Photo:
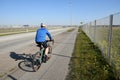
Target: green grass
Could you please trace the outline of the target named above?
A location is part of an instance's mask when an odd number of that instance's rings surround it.
[[[29,28],[0,28],[0,36],[10,35],[23,33],[34,32],[38,29],[37,27],[33,28],[35,27],[31,28],[33,27]]]
[[[71,32],[75,30],[73,27],[72,29],[70,29],[66,32]]]
[[[70,70],[68,76],[67,75],[66,80],[116,80],[115,77],[115,75],[114,75],[112,67],[108,64],[102,55],[102,54],[98,47],[91,42],[90,40],[80,28],[79,31],[80,32],[77,37],[74,51],[69,65],[70,65],[69,70]]]

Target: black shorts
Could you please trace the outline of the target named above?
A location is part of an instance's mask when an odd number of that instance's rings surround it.
[[[46,41],[44,42],[35,42],[37,43],[40,48],[41,46],[41,45],[45,48],[49,47],[48,46],[47,42]]]

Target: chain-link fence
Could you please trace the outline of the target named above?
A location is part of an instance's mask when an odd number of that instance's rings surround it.
[[[120,77],[120,13],[116,13],[116,14],[111,15],[107,17],[97,20],[94,21],[83,25],[82,29],[91,40],[93,42],[99,47],[103,54],[103,55],[110,64],[111,65],[114,67],[119,75]]]

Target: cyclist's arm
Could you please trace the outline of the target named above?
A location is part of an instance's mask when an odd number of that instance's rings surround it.
[[[52,37],[48,30],[47,31],[47,36],[48,36],[51,41],[52,39]]]
[[[36,31],[35,42],[37,42],[37,40],[38,30]]]

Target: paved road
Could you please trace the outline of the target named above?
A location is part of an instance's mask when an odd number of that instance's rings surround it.
[[[66,32],[59,34],[56,33],[59,31],[55,32],[56,34],[56,36],[54,36],[55,40],[56,40],[53,50],[52,57],[47,63],[43,63],[40,69],[36,72],[25,71],[20,69],[18,68],[20,67],[15,68],[14,72],[10,74],[9,74],[3,79],[6,80],[64,80],[68,72],[68,67],[69,61],[71,57],[71,55],[73,51],[75,39],[76,39],[77,29],[72,32]],[[34,52],[36,51],[36,47],[35,44],[30,44],[29,47],[17,50],[13,52],[10,52],[10,54],[16,53],[14,54],[20,54],[24,52]],[[10,64],[19,64],[20,61],[16,61],[12,60],[15,61]],[[8,56],[12,58],[12,56]],[[21,52],[19,51],[22,50]]]
[[[7,52],[11,50],[13,50],[17,49],[21,47],[25,47],[24,46],[29,44],[33,42],[34,42],[35,34],[35,32],[32,33],[20,34],[8,36],[4,36],[0,37],[0,54]],[[60,29],[50,30],[50,31],[53,35],[54,36],[65,31],[69,29],[70,28],[64,28]]]

